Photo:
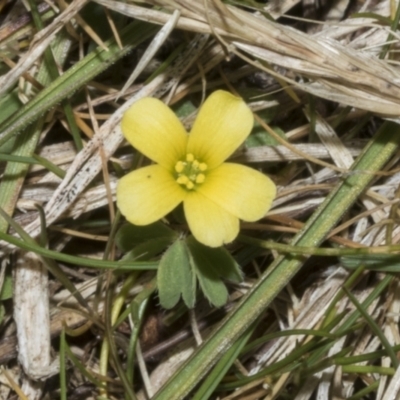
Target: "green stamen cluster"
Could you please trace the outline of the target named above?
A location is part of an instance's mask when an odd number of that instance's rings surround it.
[[[196,160],[193,154],[187,153],[185,161],[178,161],[175,166],[176,178],[176,182],[189,190],[193,190],[197,184],[202,184],[205,180],[205,175],[204,173],[207,169],[207,164],[199,162],[200,161]]]

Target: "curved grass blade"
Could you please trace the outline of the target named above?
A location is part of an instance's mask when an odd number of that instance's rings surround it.
[[[145,261],[137,262],[130,260],[112,261],[108,261],[85,258],[77,256],[74,256],[43,248],[36,244],[29,243],[0,231],[0,239],[21,249],[34,252],[39,255],[60,261],[72,264],[91,268],[108,269],[108,268],[117,269],[121,271],[146,270],[154,270],[158,268],[158,262],[154,261]]]

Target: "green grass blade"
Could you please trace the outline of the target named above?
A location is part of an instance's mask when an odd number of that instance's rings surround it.
[[[231,367],[234,362],[249,339],[254,331],[255,325],[254,325],[237,341],[234,344],[224,355],[211,372],[207,377],[199,389],[193,397],[192,400],[204,400],[209,399],[220,382]]]
[[[399,362],[395,353],[393,349],[388,340],[382,331],[376,323],[367,312],[366,308],[361,305],[356,298],[348,289],[344,287],[343,289],[346,293],[349,298],[363,317],[368,323],[371,329],[380,340],[387,353],[391,360],[394,367],[396,368],[399,366]]]
[[[343,373],[356,374],[372,374],[387,375],[391,376],[395,374],[395,369],[393,368],[378,366],[371,366],[349,365],[347,366],[342,366],[342,369]]]
[[[356,400],[370,398],[370,396],[367,396],[372,392],[373,392],[377,391],[379,386],[380,382],[381,381],[377,380],[363,389],[362,389],[353,395],[354,396],[348,397],[348,399],[346,400]]]
[[[63,99],[61,103],[68,124],[77,149],[78,151],[82,149],[83,145],[76,122],[73,115],[72,107],[70,103],[69,99]],[[56,80],[59,76],[58,68],[57,68],[55,55],[54,57],[51,47],[49,47],[45,50],[44,55],[45,63],[52,81]],[[28,0],[31,9],[33,20],[38,31],[44,27],[36,2],[32,0]]]
[[[59,375],[60,379],[60,400],[67,400],[67,386],[66,369],[67,369],[66,362],[66,344],[65,329],[63,328],[61,332],[60,339],[60,349],[59,353],[60,367],[60,371]]]

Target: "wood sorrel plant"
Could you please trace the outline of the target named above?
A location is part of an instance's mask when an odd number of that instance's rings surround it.
[[[239,232],[239,220],[254,221],[262,217],[269,209],[276,193],[276,188],[273,182],[263,174],[242,165],[224,162],[247,138],[253,128],[253,116],[243,99],[221,90],[213,93],[204,103],[189,135],[175,114],[162,102],[154,98],[145,98],[135,103],[125,114],[122,120],[122,130],[128,142],[157,164],[134,170],[120,180],[117,190],[117,203],[122,213],[134,226],[126,226],[119,236],[132,244],[126,257],[136,257],[140,253],[154,256],[163,252],[157,272],[157,283],[160,303],[165,308],[173,308],[181,297],[188,308],[194,307],[198,286],[211,304],[218,307],[224,305],[228,298],[228,292],[223,280],[240,281],[242,277],[239,265],[222,245],[235,239]],[[186,219],[193,236],[181,237],[158,221],[182,202]],[[135,247],[132,237],[146,238],[150,232],[152,237]],[[171,231],[164,238],[166,230]]]

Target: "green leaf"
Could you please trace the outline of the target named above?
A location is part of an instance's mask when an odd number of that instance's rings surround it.
[[[198,260],[202,259],[201,263],[202,263],[204,270],[211,270],[217,274],[221,278],[238,283],[243,280],[243,275],[239,265],[227,250],[223,247],[215,248],[211,248],[200,243],[192,236],[189,236],[186,241],[191,253],[196,256]]]
[[[132,250],[139,244],[152,240],[159,238],[163,238],[170,239],[170,242],[177,238],[177,234],[173,230],[169,228],[164,224],[159,221],[152,224],[144,226],[138,226],[127,223],[120,228],[116,235],[115,242],[119,249],[123,252],[127,252]]]
[[[157,277],[157,284],[159,293],[160,303],[164,308],[169,309],[174,307],[178,302],[181,295],[186,305],[190,308],[194,307],[195,299],[195,294],[196,282],[185,241],[180,238],[173,243],[160,260]]]

